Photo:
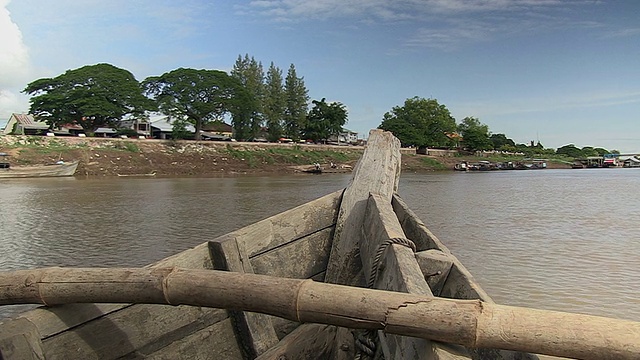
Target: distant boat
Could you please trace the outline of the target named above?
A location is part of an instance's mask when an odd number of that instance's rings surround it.
[[[65,162],[60,162],[53,164],[29,166],[11,166],[4,158],[9,155],[5,153],[0,153],[0,178],[20,178],[43,177],[58,177],[73,176],[76,171],[79,161]]]

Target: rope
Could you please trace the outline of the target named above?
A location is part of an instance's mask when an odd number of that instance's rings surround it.
[[[376,330],[366,330],[357,333],[355,336],[356,353],[354,359],[356,360],[373,359],[376,353]],[[381,262],[382,256],[387,248],[392,244],[396,244],[411,248],[414,253],[416,252],[416,245],[411,240],[404,238],[391,238],[381,243],[376,251],[372,265],[370,274],[367,285],[368,288],[373,288],[378,274]]]
[[[416,245],[411,240],[404,238],[391,238],[384,241],[378,248],[374,257],[374,260],[372,264],[370,276],[367,284],[368,288],[373,288],[379,269],[381,261],[382,256],[385,251],[389,245],[396,244],[411,248],[414,253],[416,252]]]

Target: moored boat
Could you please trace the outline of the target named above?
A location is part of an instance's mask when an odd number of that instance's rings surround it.
[[[0,178],[18,178],[41,177],[58,177],[73,176],[78,166],[79,161],[65,162],[61,161],[54,164],[27,166],[11,166],[9,162],[5,159],[8,155],[4,153],[0,153]]]
[[[371,131],[367,148],[355,170],[349,187],[232,232],[141,269],[72,269],[50,268],[0,274],[0,303],[37,303],[54,305],[33,310],[0,324],[0,353],[3,359],[111,359],[134,358],[173,359],[477,359],[537,359],[531,352],[590,359],[632,359],[640,355],[640,323],[496,305],[462,264],[397,195],[400,167],[400,143],[387,132]]]

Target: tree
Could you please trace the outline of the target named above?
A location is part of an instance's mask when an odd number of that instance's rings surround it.
[[[480,151],[493,149],[493,145],[489,137],[489,131],[488,126],[482,123],[476,117],[465,117],[458,126],[458,132],[462,135],[464,147],[468,150],[473,151]]]
[[[404,106],[399,106],[393,107],[391,111],[384,114],[382,123],[379,128],[393,133],[401,142],[403,146],[414,146],[418,147],[429,146],[449,146],[453,145],[446,133],[456,132],[456,125],[455,120],[445,106],[438,103],[436,99],[425,99],[416,96],[405,100]]]
[[[67,71],[63,74],[53,78],[42,78],[27,85],[23,92],[30,95],[34,95],[30,100],[30,112],[53,127],[70,124],[80,125],[88,135],[92,136],[98,127],[118,127],[122,119],[127,115],[140,116],[147,110],[152,109],[153,105],[143,94],[140,84],[129,71],[116,67],[110,64],[101,63]]]
[[[265,83],[263,103],[263,112],[268,130],[268,141],[276,141],[282,137],[283,129],[283,122],[286,106],[284,87],[283,85],[282,70],[275,66],[272,61],[267,72]]]
[[[507,138],[505,134],[491,134],[489,138],[489,139],[493,145],[494,150],[502,150],[506,149],[505,146],[507,146],[507,148],[515,148],[515,143],[512,139],[508,138]]]
[[[196,132],[195,136],[196,140],[200,140],[202,126],[208,123],[216,121],[222,121],[223,115],[233,109],[237,110],[237,98],[246,93],[239,82],[223,71],[213,70],[200,70],[184,68],[179,68],[159,76],[147,78],[143,83],[146,93],[156,101],[160,110],[166,114],[178,119],[184,119],[194,125]],[[249,103],[251,110],[255,108],[253,103]]]
[[[303,78],[297,76],[295,66],[291,63],[285,81],[285,100],[284,126],[286,135],[287,135],[295,140],[300,140],[301,132],[304,129],[307,112],[309,98],[308,91],[305,86]]]
[[[264,73],[262,64],[256,61],[252,56],[250,59],[247,53],[243,58],[239,55],[231,72],[231,76],[238,80],[244,87],[250,97],[255,98],[255,106],[249,114],[248,129],[241,129],[240,132],[248,134],[247,138],[252,139],[256,137],[262,126],[263,120],[262,105],[264,94]]]
[[[556,149],[556,154],[561,155],[565,155],[572,158],[579,158],[583,156],[582,151],[582,150],[578,148],[573,144],[569,144],[567,145],[566,145]]]
[[[324,97],[321,101],[313,100],[312,103],[313,105],[307,117],[307,122],[304,131],[305,137],[314,141],[326,140],[334,135],[338,135],[342,130],[343,125],[347,122],[347,111],[344,105],[338,102],[327,103]]]

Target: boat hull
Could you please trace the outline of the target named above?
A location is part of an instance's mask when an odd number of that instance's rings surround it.
[[[77,169],[79,161],[74,161],[69,163],[35,166],[17,166],[8,168],[0,169],[0,178],[22,178],[45,177],[60,177],[73,176]]]

